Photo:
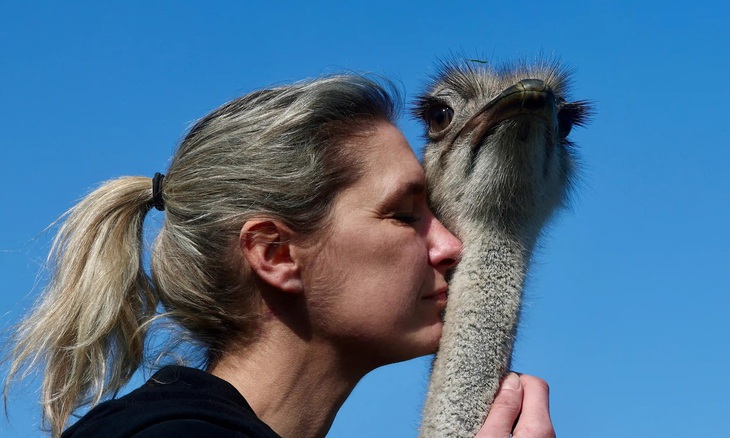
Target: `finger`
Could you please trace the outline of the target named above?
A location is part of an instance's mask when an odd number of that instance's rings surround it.
[[[514,438],[551,438],[555,437],[555,432],[551,421],[549,409],[549,386],[545,381],[536,377],[521,374],[520,378],[523,390],[522,411],[519,420],[514,429],[513,434]]]
[[[477,434],[476,438],[502,438],[510,436],[513,427],[522,407],[523,391],[521,380],[517,374],[513,373],[509,373],[503,380],[490,411],[484,424]]]

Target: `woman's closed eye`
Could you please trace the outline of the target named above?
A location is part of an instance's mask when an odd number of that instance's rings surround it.
[[[420,216],[412,213],[396,213],[391,216],[391,218],[399,222],[410,225],[415,223],[420,220]]]
[[[399,224],[411,226],[421,221],[427,208],[425,190],[425,179],[414,177],[395,185],[393,189],[389,190],[390,194],[386,196],[380,209],[383,218],[390,219]]]

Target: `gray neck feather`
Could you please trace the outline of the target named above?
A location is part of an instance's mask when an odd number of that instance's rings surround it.
[[[481,426],[499,386],[501,376],[509,369],[519,314],[524,280],[531,252],[520,240],[507,237],[502,233],[482,228],[463,237],[465,245],[462,259],[450,283],[450,294],[445,316],[442,340],[433,367],[420,434],[421,438],[474,437]]]

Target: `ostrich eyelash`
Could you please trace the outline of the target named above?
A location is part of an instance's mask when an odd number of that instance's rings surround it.
[[[435,105],[441,105],[450,107],[449,102],[442,98],[431,96],[419,96],[416,100],[411,111],[411,115],[415,118],[423,120],[427,119],[426,118],[426,111],[431,107]]]

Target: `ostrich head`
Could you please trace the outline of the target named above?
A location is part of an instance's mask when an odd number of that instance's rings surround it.
[[[416,102],[414,114],[425,123],[427,141],[423,162],[427,177],[432,207],[446,226],[463,238],[466,231],[488,225],[532,244],[552,212],[563,203],[575,170],[572,142],[566,139],[572,127],[586,123],[591,108],[585,101],[569,102],[568,97],[569,73],[555,61],[494,68],[484,63],[447,63],[425,93]]]

